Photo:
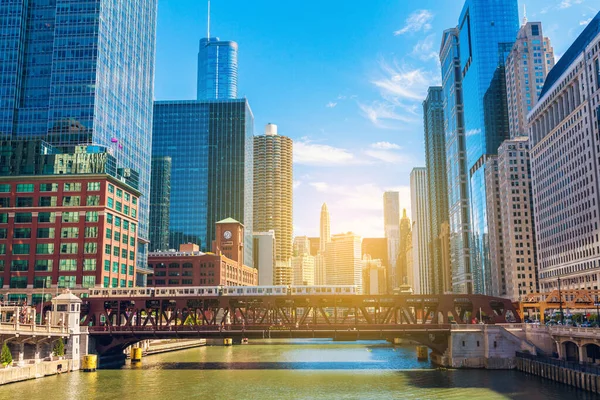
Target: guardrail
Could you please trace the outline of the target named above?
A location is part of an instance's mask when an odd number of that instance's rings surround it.
[[[585,373],[600,375],[600,366],[593,365],[584,363],[582,364],[575,362],[567,361],[549,357],[545,356],[529,354],[528,353],[516,352],[516,357],[519,358],[530,360],[542,363]]]
[[[63,326],[54,326],[46,324],[45,325],[31,324],[24,324],[16,322],[0,322],[0,331],[8,331],[18,333],[49,333],[60,334],[67,333],[67,328]]]
[[[567,326],[550,326],[549,329],[550,333],[559,334],[580,335],[598,337],[600,338],[600,329],[596,328],[569,327]]]

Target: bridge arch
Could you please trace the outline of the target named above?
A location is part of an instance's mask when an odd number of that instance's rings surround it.
[[[580,361],[595,364],[600,364],[600,345],[595,342],[588,342],[586,343],[582,343],[581,345],[583,348],[582,354],[584,359]]]
[[[570,340],[566,340],[561,343],[563,357],[566,361],[575,362],[580,362],[579,355],[580,348],[578,344]]]

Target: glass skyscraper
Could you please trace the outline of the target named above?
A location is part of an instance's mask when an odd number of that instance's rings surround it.
[[[0,66],[3,78],[0,83],[0,139],[44,138],[48,143],[62,145],[92,143],[109,147],[119,163],[140,172],[140,189],[139,236],[143,244],[148,237],[151,132],[157,0],[90,0],[86,2],[31,0],[0,3],[0,34],[2,41],[0,52]],[[139,269],[146,266],[146,246],[140,243],[137,264]]]
[[[179,245],[191,242],[199,245],[202,250],[210,251],[214,239],[216,222],[229,217],[239,221],[245,225],[245,259],[247,263],[252,263],[253,157],[253,115],[246,99],[213,101],[156,101],[154,108],[153,143],[152,152],[154,157],[168,156],[172,159],[169,229],[169,247],[177,249]]]
[[[472,233],[471,254],[473,286],[473,292],[485,294],[490,293],[491,285],[489,243],[486,207],[486,193],[485,168],[487,156],[497,154],[498,146],[501,142],[494,137],[494,133],[486,130],[484,118],[484,96],[488,89],[501,60],[516,38],[519,27],[517,0],[467,0],[460,15],[458,27],[459,33],[459,53],[462,76],[467,165],[469,177],[471,223]]]
[[[237,68],[238,70],[237,56],[238,44],[233,41],[222,41],[217,37],[205,38],[200,40],[198,58],[197,93],[197,100],[233,99],[237,98]]]
[[[151,252],[169,250],[169,219],[171,192],[171,167],[172,169],[171,157],[167,156],[161,157],[152,157],[151,166],[152,173],[151,182],[150,205],[150,225],[149,238],[150,242],[149,247]]]

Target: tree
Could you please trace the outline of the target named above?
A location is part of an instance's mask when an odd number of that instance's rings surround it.
[[[64,343],[62,338],[59,338],[59,339],[55,344],[53,348],[53,353],[54,351],[55,356],[64,356],[65,352]]]
[[[7,342],[3,343],[0,355],[0,363],[4,366],[11,364],[13,362],[12,355],[6,343]]]

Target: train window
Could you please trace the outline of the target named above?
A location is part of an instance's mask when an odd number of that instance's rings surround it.
[[[207,292],[208,294],[212,294],[213,292],[213,290],[212,289],[208,289]]]
[[[267,288],[266,291],[266,293],[272,293],[273,291],[273,289],[271,288]]]
[[[245,289],[238,289],[237,292],[239,294],[243,294],[244,290]]]
[[[259,288],[258,291],[259,294],[262,294],[263,293],[263,289],[261,288]]]

